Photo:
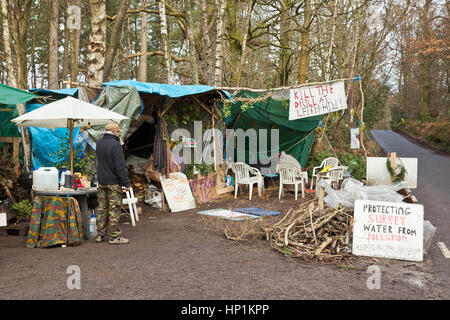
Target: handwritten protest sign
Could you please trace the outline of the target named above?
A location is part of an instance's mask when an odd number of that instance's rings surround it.
[[[333,112],[347,108],[346,98],[344,85],[344,81],[338,81],[329,83],[302,87],[290,90],[289,120],[294,120]]]
[[[166,198],[169,206],[172,212],[177,212],[192,209],[196,207],[195,201],[192,194],[187,178],[184,174],[179,172],[170,173],[168,178],[165,178],[165,176],[161,176],[161,184]]]
[[[387,258],[415,261],[423,261],[423,205],[398,202],[390,202],[366,200],[355,200],[354,215],[353,238],[352,253],[356,255]]]

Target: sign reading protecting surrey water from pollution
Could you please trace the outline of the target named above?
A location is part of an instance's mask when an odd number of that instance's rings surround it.
[[[338,81],[327,83],[307,86],[290,90],[289,120],[294,120],[333,112],[347,108],[346,98],[344,85],[344,81]]]
[[[415,261],[423,261],[423,205],[400,202],[390,202],[366,200],[356,200],[354,208],[354,217],[353,236],[352,253],[356,255],[386,258]]]

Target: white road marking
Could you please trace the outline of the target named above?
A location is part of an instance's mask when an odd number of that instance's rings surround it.
[[[449,259],[450,257],[450,252],[449,250],[443,242],[438,242],[437,244],[445,258]]]

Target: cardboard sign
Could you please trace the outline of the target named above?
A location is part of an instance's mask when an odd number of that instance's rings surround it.
[[[195,179],[190,179],[189,184],[193,194],[194,198],[199,202],[203,203],[211,201],[215,199],[216,195],[216,174],[212,174],[207,176]]]
[[[195,201],[192,194],[187,178],[184,174],[179,172],[170,173],[168,178],[161,176],[161,184],[170,209],[173,212],[177,212],[192,209],[196,207]]]
[[[294,120],[333,112],[347,108],[346,96],[345,94],[344,81],[338,81],[317,85],[307,86],[290,90],[289,120]]]
[[[366,175],[367,179],[367,186],[376,185],[391,185],[391,176],[386,165],[387,157],[367,157]],[[405,188],[417,188],[418,160],[417,158],[397,158],[397,166],[400,164],[404,165],[406,170],[405,178],[403,182]]]
[[[364,200],[355,200],[352,253],[356,255],[386,258],[415,261],[423,261],[423,205],[405,203]]]

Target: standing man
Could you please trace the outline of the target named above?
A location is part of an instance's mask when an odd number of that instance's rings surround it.
[[[119,221],[121,214],[122,195],[123,193],[122,187],[126,187],[125,191],[130,190],[130,182],[127,172],[125,158],[119,137],[121,131],[119,125],[115,123],[110,123],[106,125],[106,132],[102,138],[98,140],[96,145],[98,186],[98,203],[99,201],[97,224],[97,235],[96,242],[103,242],[109,227],[109,244],[124,244],[129,243],[128,239],[121,237],[121,231],[119,225]]]

